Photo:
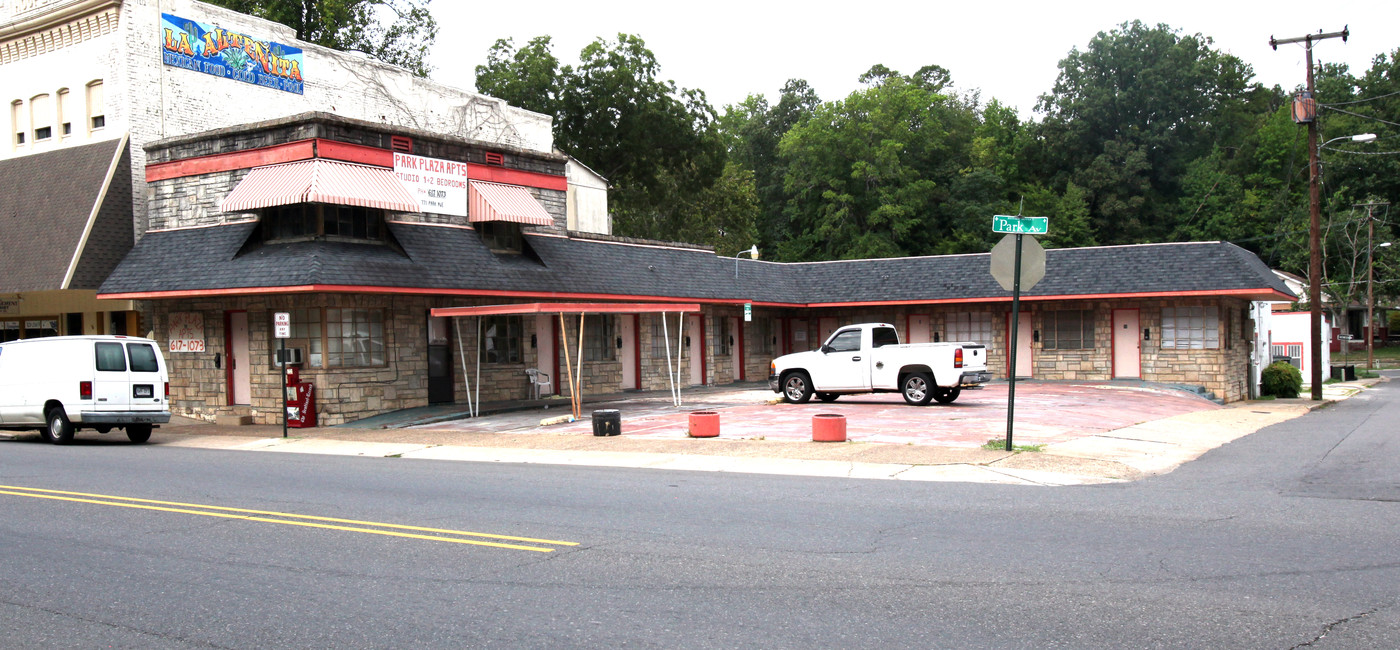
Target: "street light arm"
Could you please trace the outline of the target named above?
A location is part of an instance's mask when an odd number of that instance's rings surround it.
[[[1343,136],[1331,139],[1323,143],[1320,147],[1324,147],[1333,142],[1344,140],[1350,140],[1357,143],[1366,143],[1374,141],[1377,139],[1377,135],[1373,133],[1363,133],[1349,136]]]
[[[738,279],[738,265],[739,257],[744,254],[749,254],[752,259],[757,259],[759,252],[756,245],[752,245],[750,249],[746,250],[740,251],[735,255],[735,278]]]

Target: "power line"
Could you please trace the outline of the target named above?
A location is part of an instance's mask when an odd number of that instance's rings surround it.
[[[1377,100],[1396,95],[1400,95],[1400,91],[1397,91],[1373,97],[1350,101],[1321,104],[1318,105],[1327,108],[1331,108],[1335,106],[1363,103]]]
[[[1366,119],[1372,120],[1386,124],[1396,126],[1400,126],[1400,123],[1390,121],[1375,117],[1353,112],[1338,108],[1328,107],[1328,109],[1342,113]]]
[[[1396,155],[1400,155],[1400,151],[1372,152],[1367,152],[1342,149],[1338,149],[1334,147],[1325,147],[1330,151],[1335,152],[1352,154],[1356,155],[1371,156]]]

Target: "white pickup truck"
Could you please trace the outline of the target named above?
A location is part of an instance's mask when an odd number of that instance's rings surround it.
[[[990,380],[985,345],[953,342],[916,344],[900,344],[895,326],[885,323],[865,323],[839,328],[818,350],[780,356],[770,364],[769,387],[791,403],[805,403],[815,394],[821,401],[834,401],[839,395],[879,392],[900,392],[907,404],[924,405],[932,399],[943,404],[954,402],[963,388],[978,388]]]

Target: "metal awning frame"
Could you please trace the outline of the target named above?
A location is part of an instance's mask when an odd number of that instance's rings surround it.
[[[647,313],[658,313],[662,314],[663,334],[666,338],[664,348],[667,352],[668,376],[674,406],[678,408],[682,405],[680,386],[680,360],[683,348],[683,333],[684,314],[702,311],[699,303],[521,303],[483,306],[434,308],[429,311],[432,317],[452,317],[456,329],[470,416],[479,417],[481,317],[494,315],[559,314],[560,336],[567,367],[573,420],[581,420],[581,392],[582,353],[585,318],[586,314]],[[475,317],[477,328],[477,347],[475,375],[476,393],[473,397],[459,319],[464,317]],[[577,356],[579,363],[577,370],[573,367],[564,314],[576,314],[580,317],[577,338]],[[673,367],[669,343],[669,329],[666,322],[666,313],[677,312],[677,348],[676,361]]]

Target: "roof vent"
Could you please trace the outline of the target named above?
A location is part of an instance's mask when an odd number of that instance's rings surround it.
[[[406,136],[391,136],[390,141],[390,150],[406,153],[412,153],[413,149],[413,144],[412,139]]]
[[[500,166],[504,165],[504,157],[502,153],[486,152],[485,155],[485,164],[489,165]]]

